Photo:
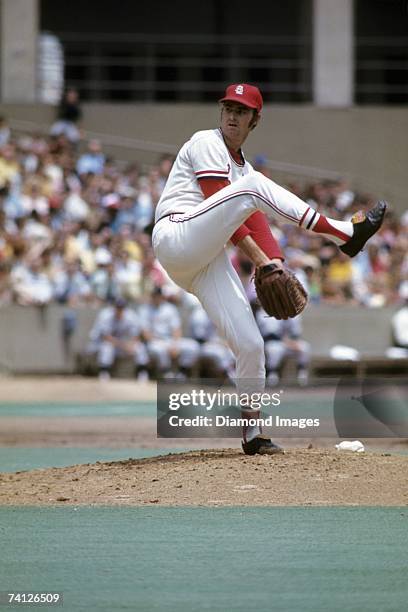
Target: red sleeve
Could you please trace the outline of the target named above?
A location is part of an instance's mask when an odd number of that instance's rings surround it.
[[[244,224],[239,227],[230,238],[231,242],[236,246],[242,239],[251,234],[251,233],[246,224],[245,222]]]
[[[284,260],[284,256],[283,256],[279,246],[271,232],[266,216],[262,211],[257,211],[250,216],[245,222],[245,224],[249,231],[251,236],[259,247],[270,259],[277,258]]]
[[[230,181],[224,178],[216,178],[204,178],[198,179],[199,184],[205,198],[206,199],[223,188],[229,185]]]

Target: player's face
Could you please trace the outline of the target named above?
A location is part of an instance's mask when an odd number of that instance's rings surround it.
[[[251,109],[237,102],[223,102],[221,108],[221,129],[228,145],[238,149],[244,142],[252,128],[252,126],[254,111]]]

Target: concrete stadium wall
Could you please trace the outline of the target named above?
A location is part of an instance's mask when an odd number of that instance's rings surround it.
[[[260,153],[273,160],[336,172],[351,179],[357,188],[389,200],[397,211],[402,212],[407,209],[406,191],[406,169],[408,165],[408,109],[392,107],[354,107],[346,109],[326,109],[309,106],[292,106],[266,105],[261,123],[249,138],[245,148],[248,158]],[[83,104],[84,115],[83,128],[92,131],[179,146],[195,131],[218,125],[218,110],[216,105],[192,104],[95,104]],[[1,105],[0,112],[10,119],[22,119],[49,125],[55,116],[54,107],[35,105]],[[110,147],[111,153],[119,158],[150,163],[157,159],[157,154],[117,147]],[[278,182],[293,178],[287,173],[277,172],[273,175]]]
[[[0,371],[19,374],[26,373],[73,373],[75,368],[75,355],[85,349],[90,329],[97,312],[96,308],[80,308],[75,310],[77,325],[68,345],[64,343],[62,331],[64,318],[67,309],[59,305],[51,305],[43,308],[11,306],[0,309]],[[312,344],[312,350],[315,355],[327,354],[329,348],[335,344],[343,344],[356,348],[366,354],[382,355],[391,342],[390,320],[395,308],[389,308],[368,310],[354,307],[309,306],[304,316],[304,337]]]
[[[29,307],[13,306],[5,307],[0,310],[0,371],[12,373],[73,373],[75,366],[75,354],[79,351],[83,351],[88,340],[88,334],[98,310],[87,308],[75,310],[77,322],[76,329],[68,344],[64,343],[63,330],[64,314],[67,312],[65,308],[57,305],[51,305],[44,307]]]

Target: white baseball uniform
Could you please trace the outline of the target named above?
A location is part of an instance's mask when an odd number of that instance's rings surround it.
[[[272,317],[268,317],[263,309],[259,308],[256,314],[256,320],[265,342],[266,368],[267,372],[277,373],[283,361],[287,357],[292,357],[296,359],[297,366],[302,370],[306,370],[310,360],[310,344],[301,338],[302,334],[302,316],[298,315],[297,317],[286,320],[277,320]],[[296,345],[285,342],[285,339],[296,340]]]
[[[192,310],[189,321],[189,330],[191,337],[200,342],[200,360],[211,363],[214,371],[224,375],[227,373],[232,378],[234,377],[233,370],[235,364],[235,360],[231,350],[216,332],[215,327],[209,318],[206,312],[197,300],[197,305]]]
[[[148,343],[148,351],[153,362],[162,373],[169,371],[171,367],[171,360],[170,349],[176,349],[178,353],[178,366],[187,369],[192,369],[195,365],[198,359],[199,353],[199,343],[192,338],[184,337],[174,338],[173,333],[181,329],[181,321],[179,313],[175,305],[168,302],[163,302],[158,305],[148,304],[142,305],[139,311],[144,322],[146,328],[151,332],[153,337]]]
[[[226,339],[237,360],[236,374],[238,379],[263,379],[265,375],[264,344],[241,282],[226,253],[225,247],[230,238],[252,213],[261,210],[269,216],[312,229],[321,216],[296,196],[254,170],[242,156],[242,164],[234,161],[225,143],[220,128],[197,132],[180,150],[174,164],[156,210],[155,225],[152,238],[155,254],[172,279],[181,287],[197,296],[222,337]],[[206,177],[227,179],[232,183],[205,200],[198,181]]]
[[[129,308],[125,308],[122,317],[118,320],[114,306],[107,306],[99,312],[90,333],[90,343],[88,347],[88,353],[96,352],[99,367],[104,368],[110,368],[113,364],[116,358],[124,355],[124,353],[110,342],[104,339],[104,336],[111,336],[124,341],[129,341],[139,337],[143,330],[141,322],[136,312]],[[145,344],[141,342],[136,342],[134,349],[133,358],[136,366],[146,366],[148,363],[148,354]]]

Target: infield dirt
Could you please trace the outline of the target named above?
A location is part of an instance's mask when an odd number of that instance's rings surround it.
[[[346,506],[355,505],[408,506],[408,457],[381,453],[352,453],[314,449],[292,449],[282,455],[246,457],[238,449],[220,449],[195,451],[152,458],[82,465],[0,475],[0,505],[44,505],[67,504],[195,506],[237,505],[254,506],[286,506],[291,505]]]
[[[408,506],[408,455],[395,453],[407,449],[407,440],[367,440],[367,452],[358,454],[334,449],[335,439],[314,440],[308,449],[308,441],[291,440],[284,455],[247,457],[239,448],[239,440],[196,440],[183,440],[183,445],[203,449],[151,458],[42,469],[12,473],[0,473],[0,505],[108,505],[219,506],[331,506]],[[0,446],[13,447],[108,446],[112,448],[174,448],[180,445],[180,440],[157,440],[155,418],[133,417],[80,417],[5,417],[1,417]],[[2,380],[0,401],[99,401],[138,399],[154,399],[155,390],[151,384],[136,390],[134,382],[118,382],[103,386],[96,381],[60,379],[36,380]],[[208,450],[209,445],[218,447]]]

